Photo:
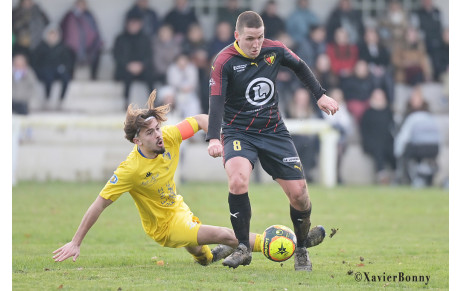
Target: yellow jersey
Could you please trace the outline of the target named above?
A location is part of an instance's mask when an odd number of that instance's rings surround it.
[[[162,127],[165,152],[152,159],[144,157],[139,151],[136,144],[126,159],[118,167],[99,195],[104,198],[115,201],[124,193],[129,192],[135,202],[140,214],[142,224],[145,232],[156,241],[163,245],[167,238],[169,231],[169,223],[176,214],[181,211],[189,210],[188,206],[183,202],[183,197],[176,192],[176,186],[174,180],[174,175],[178,165],[180,144],[183,142],[183,135],[177,126],[168,126]],[[200,130],[197,121],[193,118],[186,119],[193,129],[193,134]]]

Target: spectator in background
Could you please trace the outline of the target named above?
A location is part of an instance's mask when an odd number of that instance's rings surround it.
[[[158,35],[154,38],[152,46],[153,48],[153,63],[155,75],[155,81],[165,84],[166,80],[166,72],[169,65],[173,63],[176,58],[182,51],[180,39],[174,38],[174,32],[171,26],[167,25],[162,25],[158,31]]]
[[[406,36],[406,32],[409,26],[410,26],[408,14],[404,11],[402,6],[400,0],[390,0],[388,9],[384,15],[379,19],[379,33],[381,37],[383,43],[390,52],[394,51],[394,48],[398,46],[403,43]]]
[[[375,89],[372,93],[371,97],[369,101],[370,106],[363,114],[360,124],[361,139],[363,150],[372,157],[375,167],[377,182],[380,184],[388,184],[392,181],[391,172],[395,170],[396,164],[393,148],[394,141],[393,136],[394,125],[392,113],[388,106],[387,99],[383,90],[381,89]],[[388,166],[391,171],[387,169]]]
[[[150,38],[153,38],[156,34],[158,30],[160,23],[157,14],[154,10],[149,7],[149,0],[136,0],[134,4],[126,14],[126,19],[128,19],[131,14],[138,14],[142,15],[143,27],[142,32]]]
[[[170,110],[170,118],[177,119],[179,119],[179,114],[176,109],[176,93],[175,89],[171,86],[165,85],[167,86],[162,86],[158,91],[157,96],[158,100],[155,100],[155,104],[158,104],[154,107],[164,106],[163,105],[169,104]]]
[[[219,7],[217,11],[217,17],[218,21],[223,21],[227,22],[232,26],[235,24],[238,17],[240,13],[241,13],[245,10],[240,8],[239,5],[239,1],[237,0],[226,0],[225,2],[225,6],[223,7]]]
[[[216,28],[215,35],[213,39],[209,42],[208,47],[208,54],[211,59],[225,47],[234,42],[233,28],[232,27],[228,22],[224,21],[223,22],[219,22]]]
[[[427,52],[430,57],[433,69],[434,77],[435,80],[439,80],[438,79],[440,72],[437,67],[436,62],[442,46],[443,41],[442,37],[443,33],[442,15],[438,8],[435,7],[432,0],[421,0],[421,6],[415,13],[415,20],[414,26],[422,32],[425,45]]]
[[[208,46],[207,42],[204,37],[204,33],[202,28],[199,24],[195,23],[197,24],[192,24],[189,28],[187,35],[183,43],[183,52],[189,55],[193,55],[195,51],[200,50],[207,50]]]
[[[13,53],[22,53],[29,57],[32,51],[38,46],[42,39],[43,33],[49,22],[49,18],[41,8],[32,0],[20,0],[19,4],[12,10],[12,28],[15,39],[15,45],[13,48]]]
[[[387,97],[390,104],[392,104],[394,98],[393,95],[394,88],[392,72],[390,68],[391,58],[389,53],[383,44],[380,43],[378,34],[375,28],[367,26],[364,37],[364,41],[358,46],[359,54],[359,58],[367,62],[371,76],[372,76],[376,86],[384,89]]]
[[[327,21],[326,28],[327,26],[327,36],[328,42],[333,42],[335,37],[335,33],[338,28],[342,28],[346,30],[348,35],[349,42],[352,44],[358,44],[362,39],[364,31],[364,27],[361,12],[358,10],[352,8],[351,0],[339,0],[337,6],[331,13]]]
[[[285,32],[285,22],[278,14],[279,8],[278,10],[277,4],[275,0],[270,0],[266,2],[264,11],[260,15],[264,23],[265,31],[264,37],[271,39],[277,39],[277,37],[281,32]]]
[[[449,66],[449,28],[444,28],[442,35],[442,42],[439,48],[435,50],[432,54],[432,59],[431,57],[432,63],[433,71],[433,77],[435,81],[442,81],[442,76],[447,70]]]
[[[277,90],[280,95],[286,97],[278,99],[280,112],[288,114],[289,106],[291,102],[294,92],[298,87],[302,86],[298,79],[292,70],[286,67],[282,66],[279,69],[278,74],[276,78],[276,84]],[[295,50],[295,44],[293,40],[288,33],[284,32],[278,36],[278,40],[282,42],[285,46],[292,50]]]
[[[190,55],[192,63],[197,67],[198,71],[198,84],[199,82],[198,90],[198,94],[200,102],[201,108],[201,112],[206,113],[209,111],[209,87],[210,65],[209,58],[206,50],[202,49],[197,49]]]
[[[436,159],[439,151],[440,139],[440,130],[433,115],[430,113],[427,102],[425,101],[420,87],[415,87],[407,105],[407,113],[400,129],[395,139],[394,151],[395,155],[398,160],[400,175],[399,179],[402,183],[409,182],[414,186],[420,186],[431,185],[433,177],[437,170]]]
[[[33,70],[29,65],[26,56],[22,54],[17,54],[13,57],[12,66],[12,109],[13,113],[18,114],[27,115],[29,112],[29,102],[32,98],[36,97],[35,94],[38,81],[35,74]]]
[[[346,104],[342,90],[335,88],[329,91],[330,97],[337,101],[341,109],[334,115],[334,118],[322,112],[323,118],[334,128],[339,132],[340,136],[337,145],[337,180],[339,184],[342,184],[343,182],[340,171],[341,166],[341,162],[346,151],[349,141],[349,137],[354,133],[355,129],[355,123],[351,114],[347,109]]]
[[[187,0],[175,0],[174,6],[167,14],[163,20],[163,24],[169,25],[173,28],[174,34],[177,37],[182,41],[185,37],[190,26],[195,23],[198,23],[194,10],[190,7]]]
[[[113,56],[116,64],[115,79],[124,83],[124,88],[123,95],[126,109],[129,104],[129,96],[131,85],[134,80],[139,80],[144,82],[147,86],[149,92],[153,91],[153,79],[152,56],[152,52],[151,43],[149,37],[142,33],[142,15],[132,13],[127,20],[124,31],[119,35],[116,38],[113,50]]]
[[[440,76],[440,82],[444,83],[445,86],[446,84],[447,89],[447,93],[444,94],[448,97],[448,82],[449,60],[449,28],[445,28],[443,32],[443,43],[440,51],[439,58],[437,58],[437,62],[439,66]]]
[[[175,61],[168,67],[167,74],[167,85],[173,87],[176,93],[175,106],[180,118],[184,118],[188,116],[192,116],[200,113],[201,111],[200,101],[197,93],[198,91],[198,69],[190,60],[188,56],[184,54],[180,54]]]
[[[327,42],[326,41],[326,32],[324,27],[319,25],[320,26],[312,26],[309,33],[308,37],[303,40],[299,43],[297,43],[297,47],[296,54],[306,62],[310,67],[314,66],[319,55],[326,53]]]
[[[312,69],[317,79],[325,90],[329,90],[338,87],[339,83],[338,77],[331,71],[331,67],[330,60],[328,56],[328,55],[323,53],[319,55],[316,61],[315,65]]]
[[[292,12],[286,20],[286,27],[287,31],[294,40],[295,42],[300,43],[308,37],[311,27],[319,24],[319,20],[316,14],[312,12],[309,8],[309,0],[297,0],[297,6],[294,12]]]
[[[202,27],[198,24],[194,24],[190,26],[185,42],[183,46],[183,53],[187,55],[198,70],[198,86],[197,90],[198,98],[200,102],[200,112],[207,113],[209,108],[209,81],[210,67],[208,51],[208,45],[204,37],[203,31]]]
[[[79,65],[90,65],[91,80],[97,80],[97,75],[100,55],[103,45],[97,24],[93,15],[88,9],[86,0],[77,0],[71,10],[66,13],[61,23],[62,34],[64,44],[70,48],[73,52],[76,64]]]
[[[44,31],[43,39],[32,53],[32,65],[38,78],[45,86],[45,96],[48,101],[49,99],[53,82],[57,80],[61,82],[60,102],[59,107],[62,105],[62,101],[64,100],[68,85],[71,80],[74,66],[73,60],[74,60],[72,51],[61,41],[61,33],[59,27],[51,23]]]
[[[404,83],[410,85],[418,84],[422,82],[426,82],[431,80],[431,74],[432,70],[428,55],[426,51],[424,42],[420,38],[418,31],[413,27],[409,27],[406,33],[406,36],[404,42],[397,46],[394,50],[392,56],[392,63],[395,70],[395,81],[399,83]]]
[[[298,153],[306,179],[311,183],[313,180],[310,170],[314,168],[317,164],[317,158],[319,151],[319,138],[317,134],[308,135],[304,134],[291,134],[292,138]],[[314,109],[314,103],[312,104],[310,93],[305,87],[298,87],[295,91],[292,99],[289,105],[289,109],[288,114],[289,118],[300,119],[304,120],[307,119],[315,119],[322,118],[322,115]]]
[[[372,93],[376,88],[372,79],[372,77],[369,73],[368,64],[363,60],[359,60],[356,64],[354,70],[354,74],[348,78],[342,79],[340,83],[340,87],[344,93],[345,98],[347,105],[349,111],[358,123],[360,122],[362,116],[369,106],[369,100]]]
[[[338,28],[335,32],[334,42],[328,44],[326,51],[330,59],[332,72],[340,77],[348,77],[352,74],[354,66],[358,60],[358,49],[356,45],[349,42],[348,33],[344,28]]]

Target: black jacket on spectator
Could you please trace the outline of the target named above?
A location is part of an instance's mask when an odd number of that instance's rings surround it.
[[[50,46],[43,40],[32,53],[32,66],[34,69],[38,78],[45,84],[46,98],[50,97],[52,83],[56,80],[60,80],[62,83],[60,98],[64,99],[69,81],[71,80],[73,72],[75,58],[73,52],[61,42],[54,46]]]
[[[369,99],[375,87],[374,83],[370,75],[364,79],[353,76],[346,78],[341,79],[339,87],[344,93],[344,97],[346,101],[354,100],[365,101]]]
[[[66,46],[62,42],[51,48],[46,42],[42,41],[33,52],[32,65],[35,70],[38,70],[45,67],[56,69],[61,66],[61,70],[64,69],[70,73],[73,72],[74,56],[71,50]]]
[[[281,32],[285,32],[285,24],[283,20],[280,17],[276,16],[270,16],[266,13],[265,12],[260,15],[264,23],[265,31],[265,37],[271,39],[276,39],[276,38]]]
[[[365,60],[368,64],[373,64],[381,66],[388,67],[389,66],[391,61],[389,52],[387,50],[383,45],[379,44],[378,45],[378,52],[376,55],[372,54],[368,46],[365,42],[363,42],[358,45],[359,55],[359,59]]]
[[[116,38],[113,52],[116,62],[115,79],[119,81],[120,80],[124,80],[126,72],[126,66],[129,62],[136,61],[142,62],[144,67],[144,71],[150,75],[153,73],[152,60],[152,53],[151,44],[148,36],[141,32],[137,34],[130,34],[126,31]]]
[[[427,51],[430,55],[435,50],[441,47],[442,41],[442,31],[441,14],[438,9],[433,7],[432,11],[428,11],[421,7],[416,13],[419,22],[419,26],[421,30],[424,34],[425,43]]]
[[[198,23],[194,10],[190,8],[183,12],[176,9],[171,10],[165,17],[162,24],[167,24],[172,26],[175,34],[181,34],[184,38],[191,24]]]
[[[394,139],[392,132],[394,126],[392,113],[390,109],[378,110],[370,108],[365,111],[362,117],[360,124],[361,139],[363,150],[374,158],[376,169],[378,171],[383,170],[386,163],[389,163],[394,169],[395,165],[395,161],[393,153],[394,143]]]

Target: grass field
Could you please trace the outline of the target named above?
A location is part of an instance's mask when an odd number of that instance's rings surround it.
[[[136,207],[130,195],[124,195],[103,213],[82,244],[80,256],[75,263],[70,259],[61,263],[54,263],[51,252],[71,239],[83,215],[102,187],[104,183],[19,183],[12,191],[12,290],[54,290],[58,289],[77,290],[352,290],[389,288],[394,290],[405,289],[449,289],[449,196],[447,191],[436,189],[417,190],[397,187],[340,187],[333,190],[311,185],[310,190],[313,203],[312,223],[325,225],[328,235],[322,244],[310,250],[314,271],[310,273],[293,271],[293,258],[281,264],[269,261],[259,253],[255,253],[251,265],[234,269],[225,268],[219,263],[204,268],[196,264],[185,250],[162,248],[144,234]],[[226,184],[193,184],[179,185],[179,192],[197,216],[204,223],[231,227],[228,212]],[[252,214],[251,230],[259,233],[271,224],[284,224],[290,227],[288,200],[275,183],[263,185],[252,184],[250,191]],[[413,276],[424,276],[424,282],[413,282]],[[339,229],[333,237],[329,237],[331,228]],[[156,264],[161,259],[165,265]],[[404,281],[399,280],[402,271]],[[411,282],[406,281],[409,274]]]

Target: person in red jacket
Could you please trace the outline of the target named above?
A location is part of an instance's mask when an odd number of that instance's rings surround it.
[[[344,77],[349,77],[352,73],[355,65],[358,59],[358,49],[356,45],[349,43],[347,31],[343,28],[338,28],[335,32],[334,42],[328,44],[326,51],[330,59],[331,63],[331,69],[333,73],[339,76]]]

